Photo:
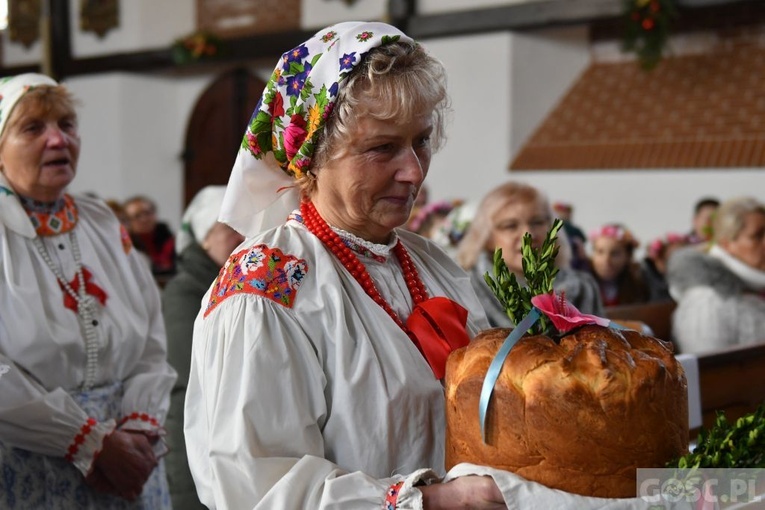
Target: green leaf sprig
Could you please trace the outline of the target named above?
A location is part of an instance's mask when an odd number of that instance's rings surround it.
[[[715,423],[708,432],[702,428],[699,434],[696,446],[692,452],[670,462],[667,467],[684,469],[707,468],[765,468],[765,402],[754,411],[740,418],[733,423],[729,423],[723,412],[718,411]]]
[[[527,286],[522,287],[513,273],[508,268],[502,256],[502,248],[497,248],[494,253],[493,260],[493,277],[488,271],[484,276],[485,281],[506,311],[507,315],[514,324],[518,324],[532,309],[531,297],[552,292],[554,279],[558,272],[555,262],[559,249],[557,242],[557,235],[564,223],[559,219],[555,219],[545,238],[541,248],[537,249],[532,246],[532,238],[530,233],[525,233],[522,240],[522,267]],[[549,334],[553,324],[543,315],[528,332],[532,334]]]

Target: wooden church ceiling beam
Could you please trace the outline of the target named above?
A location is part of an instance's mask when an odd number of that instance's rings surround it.
[[[419,39],[509,30],[517,30],[587,22],[597,19],[620,16],[624,7],[621,3],[610,0],[567,1],[551,0],[514,4],[501,7],[469,10],[433,15],[414,15],[408,21],[407,26],[409,35]]]
[[[417,15],[416,0],[389,0],[387,20],[417,39],[422,39],[510,30],[519,30],[575,24],[589,24],[593,29],[593,38],[620,37],[622,28],[622,2],[611,0],[547,0],[516,4],[493,8],[485,8],[433,15]],[[285,49],[298,45],[313,35],[314,30],[301,30],[249,36],[226,40],[228,54],[212,63],[179,66],[174,63],[171,48],[114,54],[100,57],[74,58],[72,52],[70,21],[69,17],[71,0],[42,0],[48,3],[51,16],[51,71],[58,80],[70,76],[121,71],[145,72],[152,71],[193,72],[205,66],[236,63],[249,63],[261,61],[270,65]],[[694,2],[701,5],[711,0],[680,0],[682,20],[678,20],[678,27],[700,25],[692,20],[719,19],[720,12],[742,12],[742,17],[748,20],[761,19],[764,2],[760,0],[712,0],[718,5],[693,7]],[[0,67],[0,76],[4,76],[37,70],[41,66]]]

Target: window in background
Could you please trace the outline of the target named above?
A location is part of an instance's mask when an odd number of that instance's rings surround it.
[[[7,14],[8,10],[7,0],[0,0],[0,30],[4,30],[7,28],[8,18]]]

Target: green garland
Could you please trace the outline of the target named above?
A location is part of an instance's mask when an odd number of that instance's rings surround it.
[[[677,15],[675,0],[625,0],[626,26],[623,49],[630,52],[635,52],[642,67],[647,70],[653,69],[660,61],[669,36],[671,22]]]
[[[203,60],[210,60],[219,57],[225,53],[226,48],[223,41],[215,35],[206,31],[198,31],[175,41],[172,47],[172,53],[174,61],[178,64],[186,64]]]

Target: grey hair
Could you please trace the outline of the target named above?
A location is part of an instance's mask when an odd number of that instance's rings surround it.
[[[543,192],[532,186],[521,182],[510,181],[495,188],[484,196],[478,207],[476,214],[458,248],[455,257],[460,266],[466,270],[472,269],[477,262],[481,253],[486,252],[493,254],[495,247],[490,245],[491,235],[494,228],[494,219],[500,211],[512,203],[541,203],[546,210],[551,222],[554,214],[548,198]],[[561,230],[558,234],[559,251],[555,266],[562,268],[569,268],[572,257],[572,251],[568,237]]]
[[[745,216],[750,213],[759,213],[765,215],[765,206],[760,201],[753,197],[746,196],[729,199],[722,203],[715,213],[713,221],[713,234],[715,242],[735,240],[744,228]]]
[[[442,145],[445,139],[445,124],[450,105],[446,89],[446,72],[441,62],[428,54],[420,45],[413,43],[397,42],[372,49],[346,79],[339,93],[333,110],[318,140],[310,168],[315,175],[322,167],[342,153],[343,143],[360,118],[370,116],[379,120],[394,120],[398,123],[405,123],[418,115],[433,112],[433,132],[431,136],[431,146],[434,152]],[[308,175],[296,181],[304,195],[310,196],[315,190],[316,181]]]
[[[70,115],[77,121],[77,115],[76,108],[79,102],[68,89],[61,85],[39,85],[32,88],[21,97],[13,107],[8,120],[0,133],[0,147],[4,144],[9,128],[17,124],[24,115],[29,114],[47,116],[52,114],[57,115]]]

